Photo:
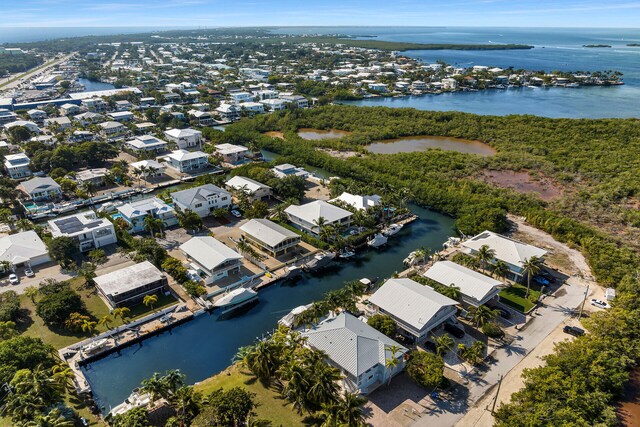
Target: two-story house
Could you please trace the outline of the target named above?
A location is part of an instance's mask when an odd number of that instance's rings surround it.
[[[47,201],[53,201],[61,198],[62,194],[61,187],[56,181],[49,177],[35,177],[21,183],[17,188],[20,191],[24,194],[31,200],[36,202]]]
[[[175,143],[179,149],[185,149],[193,147],[200,147],[202,140],[202,133],[203,132],[189,128],[187,129],[170,129],[164,132],[165,137],[167,141]]]
[[[53,237],[67,236],[72,238],[78,242],[79,251],[85,252],[95,248],[98,248],[117,243],[117,240],[113,224],[105,218],[98,218],[93,210],[73,215],[48,221],[48,226]]]
[[[209,216],[215,210],[220,208],[229,209],[232,203],[232,198],[230,193],[212,184],[206,184],[201,186],[191,188],[184,190],[171,193],[175,206],[182,210],[190,210],[196,213],[201,217]]]
[[[29,165],[30,165],[30,159],[26,154],[22,153],[18,153],[16,154],[9,154],[4,156],[4,165],[5,169],[9,175],[13,179],[22,179],[28,177],[32,175]]]
[[[135,233],[142,232],[146,227],[145,219],[148,215],[161,220],[165,227],[176,225],[178,223],[174,208],[170,206],[158,198],[154,197],[123,204],[125,205],[117,207],[118,212],[117,216],[125,220],[130,226],[129,233]]]
[[[201,236],[199,237],[194,237],[180,246],[180,249],[190,263],[189,267],[197,271],[207,286],[215,283],[215,282],[230,276],[239,275],[241,269],[243,257],[239,254],[221,242],[210,236]]]
[[[224,163],[227,163],[231,165],[235,165],[239,164],[244,163],[246,159],[250,154],[250,150],[246,147],[241,145],[237,145],[226,143],[222,144],[215,145],[215,153],[222,157]]]
[[[249,196],[250,200],[260,200],[269,198],[272,194],[272,189],[268,186],[252,179],[238,175],[231,178],[226,182],[226,186],[229,190],[236,191],[242,191]]]
[[[312,202],[301,205],[291,205],[284,210],[292,225],[301,230],[316,236],[320,235],[320,225],[331,226],[339,226],[347,229],[350,225],[352,213],[346,210],[322,200],[317,200]]]
[[[211,166],[208,161],[208,154],[200,151],[195,151],[191,152],[186,150],[181,149],[172,152],[166,156],[168,166],[183,173],[195,173],[206,169]]]
[[[167,141],[162,140],[151,135],[140,135],[142,136],[137,136],[133,139],[125,142],[124,146],[135,152],[139,153],[152,152],[159,153],[168,150],[168,145]]]

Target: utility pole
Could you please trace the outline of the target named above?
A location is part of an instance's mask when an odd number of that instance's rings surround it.
[[[495,407],[497,403],[499,393],[501,385],[503,379],[503,375],[501,375],[499,380],[498,383],[496,394],[494,398],[493,405],[492,404],[491,414],[494,415],[495,413]]]
[[[584,298],[581,307],[579,315],[578,320],[580,320],[583,312],[584,306],[586,302],[588,296],[589,290],[590,285],[587,285],[587,287],[585,291]]]

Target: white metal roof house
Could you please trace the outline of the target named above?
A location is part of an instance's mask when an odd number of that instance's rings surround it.
[[[198,151],[191,152],[181,149],[172,152],[166,156],[167,158],[167,165],[183,173],[196,173],[208,168],[210,165],[208,161],[208,154]]]
[[[203,277],[205,284],[209,285],[230,275],[238,274],[242,265],[242,261],[243,257],[235,251],[214,238],[209,236],[194,237],[180,246],[180,249],[191,263],[190,267],[196,270]]]
[[[53,179],[47,176],[48,177],[35,177],[21,183],[17,188],[19,190],[26,195],[33,201],[41,201],[54,200],[60,198],[62,194],[60,185]]]
[[[355,195],[345,192],[344,191],[341,195],[330,201],[340,201],[349,205],[353,207],[358,210],[365,210],[372,207],[379,205],[381,200],[381,196],[377,195],[365,196]]]
[[[21,179],[32,175],[29,165],[30,165],[30,160],[28,156],[24,153],[18,153],[16,154],[8,154],[4,156],[4,166],[7,172],[12,179]]]
[[[223,144],[219,144],[215,146],[215,151],[218,155],[222,156],[224,162],[233,165],[239,164],[244,162],[246,158],[250,153],[249,149],[244,146],[225,143]]]
[[[488,231],[485,231],[461,243],[467,253],[474,255],[482,246],[486,245],[496,252],[492,264],[496,260],[500,260],[506,263],[512,274],[512,279],[518,281],[523,279],[523,263],[534,256],[542,260],[547,253],[546,250]]]
[[[159,152],[166,151],[168,147],[168,143],[165,141],[155,137],[151,135],[140,135],[142,136],[137,136],[133,139],[125,142],[124,145],[130,149],[139,152],[148,152],[153,151],[157,153]]]
[[[99,248],[111,244],[115,244],[117,240],[113,224],[105,218],[98,218],[93,211],[88,211],[65,217],[49,220],[48,225],[53,237],[65,236],[77,239],[80,251],[84,252],[95,248]]]
[[[147,177],[157,177],[163,175],[166,169],[166,166],[154,160],[148,159],[150,160],[143,160],[136,162],[132,163],[129,165],[132,171],[139,171],[146,170],[145,175]]]
[[[243,191],[254,200],[258,200],[270,197],[272,195],[272,191],[271,187],[249,178],[241,176],[235,176],[226,181],[226,187],[231,190],[239,191]]]
[[[10,263],[10,269],[15,271],[15,268],[26,267],[33,267],[51,261],[46,246],[35,231],[31,230],[5,236],[0,238],[0,261],[6,261]]]
[[[201,186],[191,188],[184,190],[171,193],[171,196],[176,207],[182,210],[190,210],[196,213],[201,217],[208,217],[215,209],[222,208],[228,209],[231,205],[232,201],[231,193],[212,184],[206,184]]]
[[[309,177],[309,173],[303,169],[290,164],[282,164],[274,167],[270,170],[279,178],[284,178],[288,176],[299,176],[305,178]]]
[[[94,281],[98,290],[112,309],[121,306],[129,306],[139,302],[147,295],[156,293],[161,291],[166,287],[168,282],[166,277],[161,271],[148,261],[136,264],[96,277]]]
[[[503,283],[478,272],[460,265],[451,261],[438,261],[424,273],[424,276],[444,286],[455,286],[459,288],[462,295],[462,301],[467,304],[476,307],[483,305],[497,297],[500,290],[504,285]]]
[[[300,235],[273,222],[267,219],[252,219],[240,227],[243,235],[249,241],[274,257],[278,257],[285,254],[297,246],[301,239]]]
[[[121,218],[125,220],[131,227],[129,232],[136,233],[145,230],[145,218],[149,215],[162,220],[165,226],[171,226],[177,224],[177,219],[174,208],[164,202],[156,197],[152,197],[139,200],[122,205],[117,208]]]
[[[437,292],[431,288],[406,278],[390,279],[370,297],[369,301],[378,312],[391,316],[396,322],[398,326],[405,334],[414,339],[418,343],[425,340],[430,332],[448,320],[455,317],[457,302]]]
[[[168,141],[174,142],[178,147],[180,149],[184,149],[192,147],[200,146],[202,139],[202,133],[203,132],[189,128],[187,129],[170,129],[164,132],[164,134]]]
[[[326,225],[339,225],[345,227],[349,227],[352,215],[352,213],[346,210],[321,200],[315,201],[301,205],[291,205],[284,210],[291,223],[298,228],[314,235],[318,235],[320,230],[317,224],[323,217]]]
[[[345,376],[344,385],[347,390],[368,394],[397,374],[404,369],[404,356],[408,350],[390,338],[348,313],[342,313],[335,317],[329,318],[312,329],[302,332],[302,336],[306,338],[308,346],[326,353],[329,363],[339,368]],[[387,368],[387,361],[393,358],[397,360],[396,366]],[[400,349],[394,353],[390,350],[395,347]]]

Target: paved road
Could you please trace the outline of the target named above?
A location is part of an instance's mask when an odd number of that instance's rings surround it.
[[[36,68],[31,71],[29,71],[25,74],[18,75],[20,78],[7,84],[0,81],[0,90],[5,91],[13,88],[27,81],[36,74],[43,73],[61,63],[69,59],[75,52],[59,59],[43,68]],[[8,78],[9,80],[16,77],[15,75]]]
[[[459,387],[454,391],[452,396],[437,400],[431,400],[431,406],[427,408],[426,413],[413,424],[417,426],[440,427],[454,426],[475,403],[493,386],[497,383],[501,375],[505,375],[521,361],[528,353],[542,342],[556,327],[570,316],[575,308],[579,307],[582,302],[586,288],[576,280],[572,278],[557,292],[557,297],[547,297],[545,301],[547,305],[538,309],[539,315],[530,321],[511,344],[495,351],[492,358],[489,362],[489,368],[478,375],[468,377],[469,383],[466,388]]]

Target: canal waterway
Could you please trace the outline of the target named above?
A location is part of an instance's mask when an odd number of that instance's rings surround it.
[[[257,338],[272,331],[277,326],[277,321],[295,307],[321,299],[325,292],[343,287],[344,282],[364,278],[386,278],[403,269],[402,261],[413,250],[422,247],[438,250],[452,233],[453,219],[416,206],[411,206],[412,211],[419,216],[418,220],[406,226],[382,250],[364,250],[353,260],[347,263],[336,262],[321,273],[305,275],[295,284],[276,284],[260,291],[260,302],[245,313],[232,319],[219,320],[216,314],[203,315],[174,329],[108,356],[84,367],[85,374],[93,390],[97,403],[107,411],[124,400],[141,381],[156,372],[163,372],[170,369],[180,369],[187,377],[188,383],[195,383],[219,372],[227,367],[239,347],[250,344]]]
[[[115,86],[111,84],[98,81],[89,80],[84,78],[79,78],[77,81],[85,87],[85,92],[108,90],[115,89]]]

